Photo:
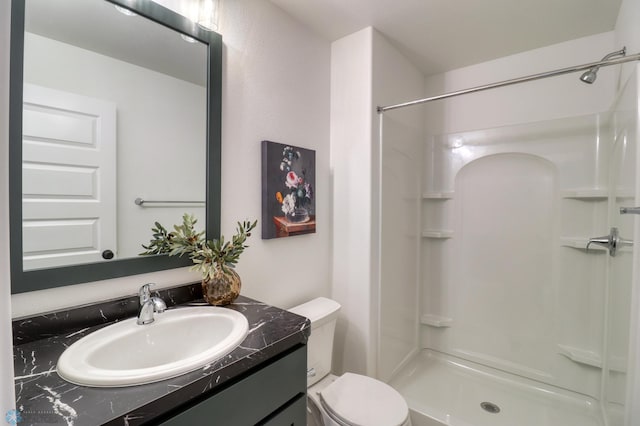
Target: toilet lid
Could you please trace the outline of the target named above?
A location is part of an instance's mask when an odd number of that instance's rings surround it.
[[[408,407],[402,396],[395,390],[386,384],[369,377],[351,373],[346,373],[320,392],[321,402],[326,410],[330,412],[346,424],[356,426],[400,426],[405,422],[408,416]]]

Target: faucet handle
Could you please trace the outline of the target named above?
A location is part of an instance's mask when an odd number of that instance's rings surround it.
[[[162,298],[158,297],[151,297],[151,300],[153,304],[154,310],[154,312],[161,313],[163,313],[167,308],[166,304]]]
[[[139,298],[140,304],[144,304],[146,301],[150,299],[151,295],[150,287],[155,286],[155,283],[147,283],[140,287],[139,292]]]

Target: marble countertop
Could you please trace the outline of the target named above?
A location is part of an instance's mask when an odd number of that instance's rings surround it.
[[[239,347],[221,359],[178,377],[146,385],[112,388],[86,387],[68,383],[56,374],[57,359],[68,346],[89,333],[130,315],[137,298],[120,299],[109,304],[89,306],[74,310],[53,313],[14,321],[14,358],[16,403],[21,419],[18,426],[29,425],[140,425],[156,421],[165,414],[206,393],[212,393],[272,358],[306,342],[310,332],[310,325],[307,319],[284,310],[241,296],[227,308],[242,312],[249,321],[249,334]],[[203,302],[180,300],[176,305],[207,305]],[[173,294],[164,294],[173,302]]]

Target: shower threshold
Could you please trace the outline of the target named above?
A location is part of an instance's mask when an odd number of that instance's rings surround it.
[[[406,399],[410,409],[412,426],[603,426],[597,401],[587,396],[537,382],[434,351],[425,348],[409,361],[389,384],[398,390]]]

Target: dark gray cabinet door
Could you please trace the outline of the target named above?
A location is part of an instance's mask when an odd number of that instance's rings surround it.
[[[305,345],[269,364],[260,370],[192,407],[187,409],[162,423],[163,426],[198,426],[202,425],[239,426],[248,426],[260,424],[272,426],[306,426],[306,367],[307,361],[306,346]]]

